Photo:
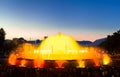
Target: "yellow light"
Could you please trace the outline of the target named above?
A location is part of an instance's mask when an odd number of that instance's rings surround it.
[[[78,43],[71,37],[66,35],[64,35],[60,33],[61,34],[59,34],[55,36],[48,36],[48,38],[44,39],[38,48],[38,50],[39,50],[41,54],[43,59],[46,60],[71,60],[78,59],[78,56],[77,56],[80,49],[80,47]]]
[[[108,65],[109,64],[111,60],[109,56],[106,54],[104,54],[103,57],[103,65]]]
[[[46,60],[55,60],[58,64],[58,68],[61,68],[62,67],[62,63],[66,61],[67,60],[77,60],[79,65],[78,67],[83,68],[85,67],[85,61],[83,60],[89,59],[93,60],[95,64],[95,66],[99,66],[100,64],[100,60],[103,59],[103,64],[106,65],[110,62],[110,59],[108,55],[106,54],[105,53],[103,57],[102,58],[100,51],[101,50],[95,47],[87,47],[79,45],[71,36],[64,35],[60,33],[55,36],[48,36],[48,38],[44,39],[40,45],[38,46],[37,46],[30,44],[26,43],[21,45],[22,46],[19,46],[15,52],[10,55],[8,60],[9,64],[13,65],[17,64],[16,63],[17,58],[30,59],[32,59],[34,62],[34,67],[41,68],[43,67],[45,59]],[[21,66],[26,66],[26,61],[24,60],[22,61],[21,62]]]
[[[85,68],[85,61],[79,60],[78,62],[79,66],[76,67],[78,68]]]

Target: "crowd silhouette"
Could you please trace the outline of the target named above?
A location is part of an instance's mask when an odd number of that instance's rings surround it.
[[[51,67],[47,68],[49,67],[45,68],[41,68],[25,67],[21,67],[13,65],[4,64],[0,64],[0,77],[120,77],[120,67],[117,62],[114,63],[117,63],[111,66],[105,66],[93,67],[79,68],[71,67],[67,68],[69,67],[65,68],[67,67],[63,68],[55,68]]]

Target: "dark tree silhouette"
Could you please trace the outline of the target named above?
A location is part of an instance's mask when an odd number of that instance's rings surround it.
[[[108,35],[106,40],[104,42],[100,44],[101,47],[105,49],[110,53],[120,53],[120,30],[118,30],[118,31],[113,33],[112,35]]]
[[[38,39],[36,41],[37,45],[38,44],[42,41]]]
[[[5,38],[6,33],[5,32],[3,28],[1,28],[0,31],[0,51],[3,51]]]

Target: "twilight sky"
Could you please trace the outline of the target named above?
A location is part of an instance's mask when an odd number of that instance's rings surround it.
[[[7,34],[6,37],[6,39],[11,39],[15,37],[23,37],[28,40],[31,38],[32,39],[43,39],[44,36],[54,35],[58,33],[58,32],[62,32],[63,34],[67,34],[72,36],[77,40],[89,40],[93,41],[96,39],[105,37],[110,34],[120,29],[120,0],[0,0],[0,28],[3,27]]]

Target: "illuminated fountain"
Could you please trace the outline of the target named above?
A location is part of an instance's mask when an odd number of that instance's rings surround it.
[[[78,56],[80,55],[78,54],[80,49],[79,43],[78,45],[76,42],[72,37],[64,35],[60,33],[58,35],[54,36],[50,36],[42,42],[38,48],[38,51],[42,54],[42,58],[46,60],[75,60],[79,58]]]
[[[60,33],[55,36],[50,36],[42,41],[42,43],[38,46],[33,45],[26,43],[20,46],[10,55],[8,60],[9,64],[14,65],[16,65],[22,67],[26,67],[31,65],[36,68],[43,68],[47,67],[46,63],[49,66],[53,67],[55,66],[57,68],[63,68],[65,67],[65,63],[73,65],[75,64],[75,67],[80,68],[85,68],[87,66],[91,65],[96,66],[100,66],[102,64],[106,65],[110,63],[110,57],[106,54],[104,52],[103,54],[101,49],[94,47],[87,47],[79,45],[71,36],[64,35]],[[93,64],[88,64],[91,63]]]

